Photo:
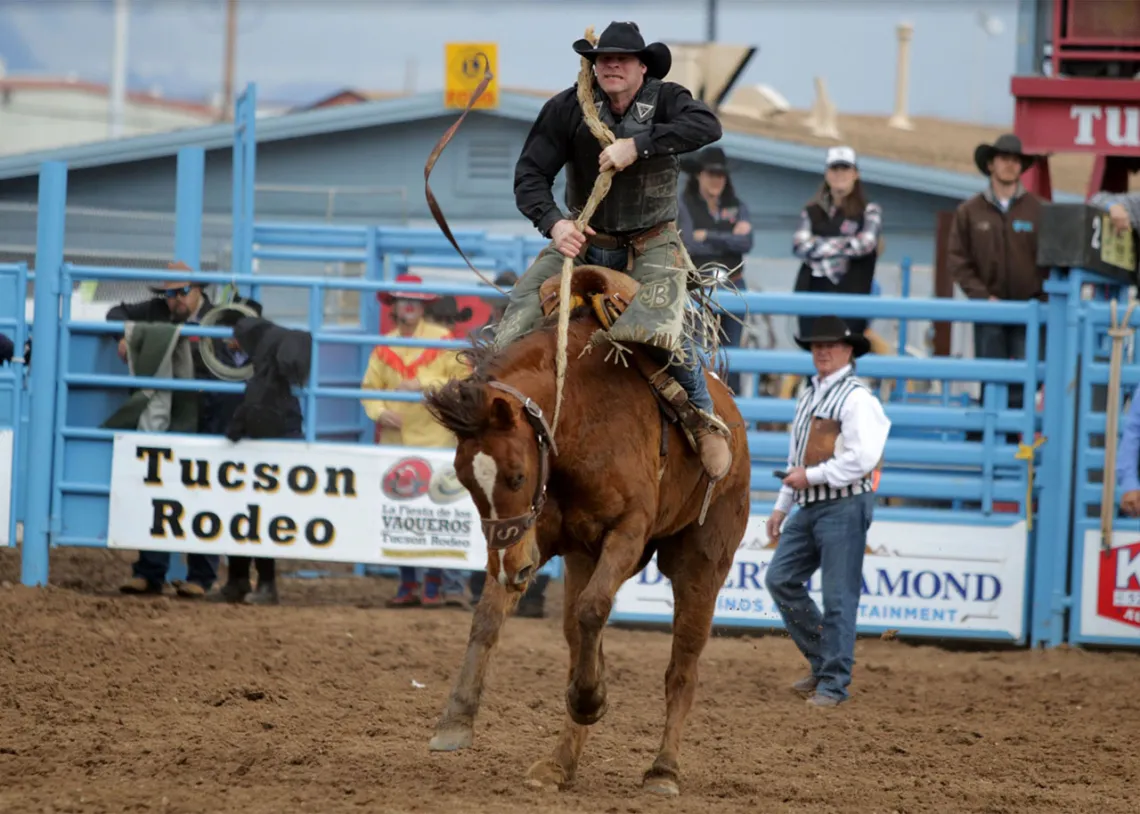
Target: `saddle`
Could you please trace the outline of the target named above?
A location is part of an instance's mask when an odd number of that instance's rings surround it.
[[[604,330],[609,330],[637,295],[640,284],[626,273],[599,266],[580,266],[572,270],[571,287],[571,310],[587,305]],[[700,452],[695,433],[703,424],[701,417],[691,405],[683,387],[661,367],[645,354],[634,353],[633,360],[639,371],[649,383],[652,391],[657,398],[664,426],[666,420],[679,425],[693,450]],[[540,304],[545,318],[557,313],[560,303],[561,272],[543,282],[539,291]],[[661,451],[662,465],[659,476],[664,473],[664,459],[667,453],[667,436],[663,426]]]
[[[628,274],[598,266],[583,266],[572,270],[571,289],[571,310],[588,304],[604,329],[608,330],[622,314],[637,294],[641,285]],[[549,317],[556,313],[560,304],[561,272],[542,283],[539,291],[540,303],[544,316]]]

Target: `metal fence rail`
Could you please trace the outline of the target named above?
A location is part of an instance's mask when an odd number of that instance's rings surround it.
[[[17,541],[17,522],[23,520],[24,490],[20,474],[26,469],[26,454],[25,431],[27,422],[26,401],[26,360],[23,356],[28,329],[25,313],[28,282],[28,268],[26,263],[0,264],[0,332],[13,342],[16,358],[10,363],[0,367],[0,546],[15,546]]]
[[[910,394],[904,385],[884,406],[893,423],[878,491],[874,546],[868,552],[859,627],[868,631],[899,627],[914,635],[990,638],[1049,645],[1070,641],[1140,645],[1140,542],[1113,540],[1107,552],[1083,539],[1097,528],[1098,466],[1103,467],[1104,408],[1100,394],[1108,375],[1103,348],[1107,297],[1121,297],[1119,283],[1076,270],[1054,270],[1045,286],[1049,301],[1020,303],[750,292],[717,294],[720,306],[735,314],[820,315],[894,320],[903,328],[915,320],[1024,326],[1028,361],[866,356],[857,363],[858,374],[873,380],[927,383],[930,393]],[[70,291],[80,280],[176,280],[179,272],[64,263],[67,166],[49,161],[41,168],[37,223],[34,362],[29,372],[0,370],[0,408],[20,436],[8,502],[25,518],[21,580],[31,585],[46,583],[52,546],[107,546],[114,438],[136,435],[99,428],[128,389],[147,387],[173,391],[241,392],[241,384],[128,376],[120,372],[109,337],[121,332],[123,325],[71,319]],[[417,401],[419,393],[363,390],[357,386],[370,348],[386,345],[457,349],[467,342],[380,336],[376,293],[406,290],[485,298],[490,287],[431,281],[413,287],[393,282],[398,270],[418,266],[460,267],[454,253],[435,229],[254,223],[255,153],[252,89],[239,99],[235,130],[233,245],[229,272],[196,275],[204,284],[231,285],[252,296],[269,287],[292,291],[305,318],[274,321],[308,330],[314,339],[309,385],[299,391],[304,408],[304,440],[272,443],[353,456],[367,438],[359,400]],[[786,435],[776,425],[791,422],[794,401],[750,393],[736,399],[749,428],[753,496],[749,530],[737,556],[737,569],[721,591],[715,624],[774,625],[761,584],[769,546],[761,529],[778,485],[771,472],[786,460]],[[179,154],[174,256],[200,267],[203,151],[190,148]],[[522,271],[546,241],[461,230],[457,240],[485,269]],[[665,622],[670,618],[660,575],[653,564],[621,589],[613,619]],[[733,347],[725,355],[732,372],[807,377],[813,372],[808,353]],[[0,265],[1,290],[0,325],[26,336],[22,307],[29,276],[24,266]],[[325,314],[329,291],[347,291],[359,297],[357,319],[330,326]],[[325,274],[262,274],[261,263],[324,264]],[[227,337],[230,329],[183,326],[185,336]],[[977,401],[949,394],[962,383],[981,383]],[[1023,407],[1009,407],[1009,388],[1023,388]],[[1125,385],[1140,381],[1140,366],[1127,366]],[[1117,563],[1116,586],[1104,577],[1111,558]],[[355,436],[355,444],[330,446],[325,439]],[[1132,521],[1119,520],[1116,527],[1127,535]],[[355,277],[332,265],[353,264]]]

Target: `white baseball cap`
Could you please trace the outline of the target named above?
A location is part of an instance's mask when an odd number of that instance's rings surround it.
[[[846,146],[828,148],[825,165],[828,168],[840,164],[846,164],[855,167],[857,166],[857,159],[855,151],[851,148]]]

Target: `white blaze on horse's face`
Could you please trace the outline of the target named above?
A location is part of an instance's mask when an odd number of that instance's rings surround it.
[[[493,457],[482,451],[478,451],[472,461],[472,468],[475,480],[487,502],[490,520],[498,519],[494,501],[494,490],[498,475],[498,467]],[[506,586],[506,573],[503,567],[503,550],[495,551],[489,550],[489,557],[497,555],[498,560],[497,564],[498,580],[502,585]]]
[[[524,590],[538,567],[540,556],[537,544],[536,531],[533,527],[520,536],[516,542],[503,548],[488,548],[488,575],[509,590]],[[500,511],[495,499],[495,494],[503,470],[493,456],[485,451],[479,450],[471,458],[470,474],[475,488],[471,492],[478,492],[487,503],[487,520],[492,521],[514,516],[514,511]]]

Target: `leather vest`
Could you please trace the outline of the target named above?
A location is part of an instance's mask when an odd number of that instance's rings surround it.
[[[850,236],[862,231],[864,223],[864,215],[854,218],[847,218],[840,210],[832,217],[817,203],[812,203],[807,209],[812,226],[813,234],[820,237]],[[835,288],[837,293],[867,294],[871,292],[874,274],[877,261],[877,251],[864,256],[849,259],[847,272],[841,277]],[[795,287],[797,291],[810,289],[811,268],[809,264],[803,263],[800,268]]]
[[[676,155],[640,158],[630,166],[614,175],[611,188],[589,223],[599,233],[615,235],[643,231],[661,223],[675,220],[677,216],[677,194],[680,160]],[[566,164],[566,205],[575,215],[584,209],[598,174],[598,157],[602,149],[583,119],[572,136],[572,160]],[[615,121],[603,91],[595,86],[595,105],[600,119],[618,139],[632,138],[650,130],[657,112],[661,81],[649,78],[620,121]]]
[[[686,195],[685,200],[692,222],[692,230],[703,229],[711,233],[731,234],[740,213],[738,206],[721,206],[720,217],[716,217],[710,213],[706,201],[698,194]],[[743,261],[743,254],[721,250],[710,261],[722,264],[729,269],[739,268]],[[702,254],[702,262],[709,262],[704,257]]]

